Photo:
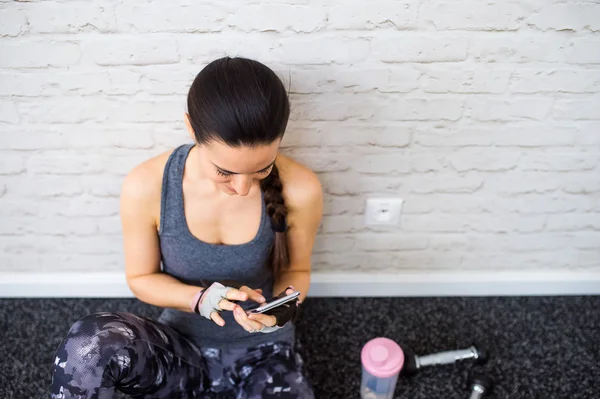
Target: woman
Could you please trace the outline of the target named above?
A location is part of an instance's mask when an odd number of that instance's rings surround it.
[[[86,316],[74,324],[56,352],[52,386],[52,398],[111,398],[116,391],[143,398],[276,398],[313,398],[312,389],[303,372],[301,359],[294,348],[294,322],[299,307],[309,288],[311,251],[322,214],[322,191],[317,177],[309,170],[278,152],[287,124],[290,108],[284,85],[270,69],[258,62],[242,58],[222,58],[211,63],[198,74],[189,90],[185,123],[194,143],[182,146],[140,164],[127,175],[122,188],[121,209],[127,282],[134,295],[142,301],[165,309],[157,321],[127,313],[98,313]],[[244,310],[272,296],[295,291],[302,293],[297,303],[280,307],[268,314],[248,316]]]

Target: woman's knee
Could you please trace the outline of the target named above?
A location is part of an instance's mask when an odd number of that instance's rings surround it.
[[[53,397],[63,397],[64,393],[68,392],[75,395],[71,397],[97,397],[97,392],[105,384],[104,371],[111,358],[116,354],[126,345],[136,339],[136,333],[127,319],[131,317],[126,314],[102,312],[90,314],[76,321],[71,327],[56,351],[53,369],[52,384]]]
[[[57,361],[75,360],[89,362],[100,362],[111,356],[125,345],[137,338],[135,330],[128,320],[129,316],[123,313],[103,312],[98,312],[87,315],[78,320],[72,325],[57,352]]]
[[[285,349],[275,353],[267,358],[260,366],[254,369],[248,369],[249,374],[245,381],[245,387],[244,391],[248,398],[254,399],[261,398],[295,398],[310,399],[314,398],[312,386],[304,372],[302,359],[300,355],[286,345],[277,345]]]
[[[312,386],[304,374],[298,371],[290,371],[269,375],[258,375],[247,381],[246,392],[247,398],[252,399],[280,398],[293,399],[301,398],[302,399],[313,399],[314,397]]]

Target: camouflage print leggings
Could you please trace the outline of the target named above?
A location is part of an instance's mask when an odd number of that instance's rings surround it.
[[[51,399],[109,399],[118,391],[135,398],[236,398],[314,398],[311,386],[302,373],[302,361],[290,343],[284,342],[271,343],[248,349],[225,349],[199,348],[172,328],[150,319],[120,312],[116,313],[95,313],[82,318],[73,325],[56,352],[52,380]]]

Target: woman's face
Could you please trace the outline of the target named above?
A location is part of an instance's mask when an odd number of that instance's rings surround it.
[[[225,193],[229,195],[235,195],[246,196],[255,182],[266,178],[270,173],[277,156],[281,139],[277,140],[271,144],[254,147],[245,146],[239,147],[231,147],[221,142],[214,141],[198,146],[199,160],[200,166],[204,175],[212,181]]]
[[[198,165],[203,176],[211,180],[220,190],[229,195],[235,195],[246,196],[255,182],[266,178],[270,173],[277,156],[281,142],[280,138],[267,145],[233,147],[218,141],[212,141],[206,144],[196,146],[199,155]],[[185,113],[185,122],[190,135],[195,142],[195,135],[189,119],[189,114]]]

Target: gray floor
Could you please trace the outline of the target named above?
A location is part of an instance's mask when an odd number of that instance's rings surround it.
[[[373,337],[384,336],[391,338],[419,353],[465,347],[475,341],[487,347],[491,355],[489,362],[481,367],[466,363],[427,369],[415,377],[399,379],[396,398],[413,398],[465,399],[469,397],[466,387],[469,372],[474,368],[488,374],[497,384],[490,398],[583,398],[600,399],[600,297],[527,298],[392,298],[308,299],[299,326],[299,338],[303,344],[308,373],[314,385],[318,399],[357,398],[360,379],[360,350],[363,344]],[[152,317],[157,315],[160,310],[131,299],[116,300],[64,299],[0,300],[0,379],[0,398],[47,398],[53,352],[72,322],[90,312],[121,310]]]

